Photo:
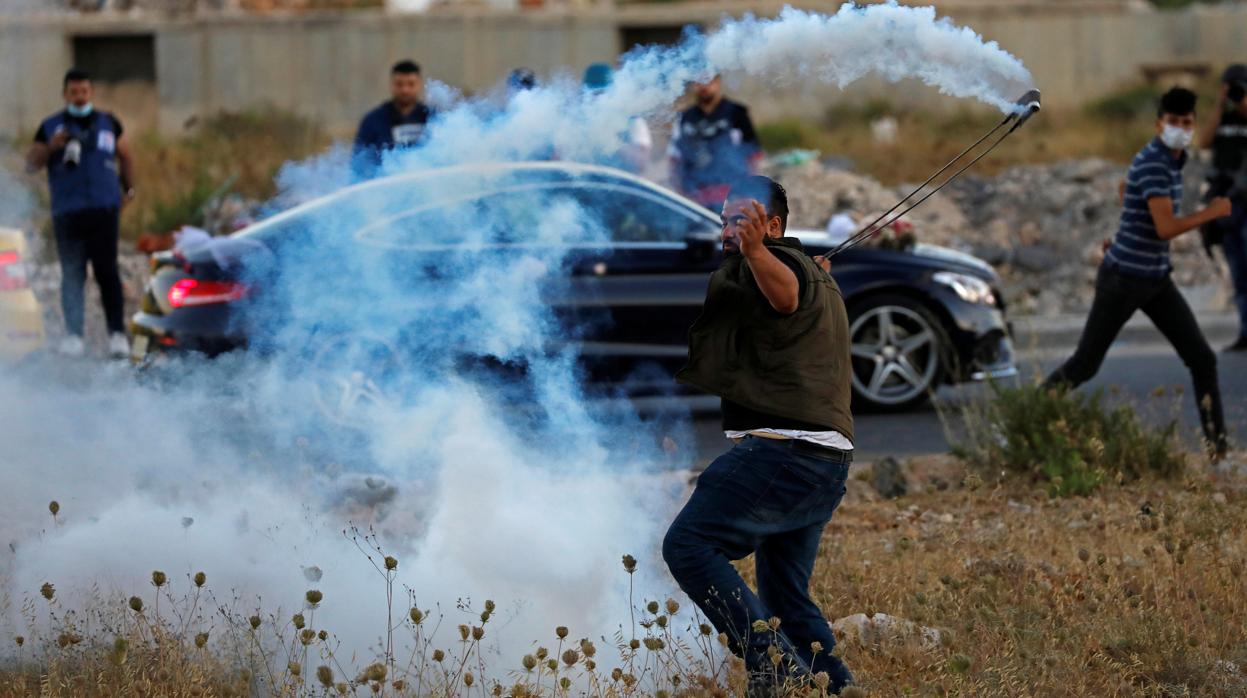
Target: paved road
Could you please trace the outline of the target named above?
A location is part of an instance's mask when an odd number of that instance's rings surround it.
[[[1162,337],[1145,323],[1133,323],[1111,350],[1098,376],[1082,390],[1117,388],[1121,393],[1113,399],[1130,401],[1149,423],[1161,425],[1178,416],[1183,434],[1192,445],[1197,444],[1198,415],[1191,393],[1189,373]],[[949,447],[948,427],[956,430],[961,406],[986,394],[984,385],[943,388],[934,404],[903,414],[855,414],[859,460],[870,460],[887,455],[900,456],[945,452]],[[1042,332],[1021,332],[1021,373],[1027,380],[1053,369],[1071,353],[1080,325],[1067,321],[1042,328]],[[1247,354],[1219,354],[1220,379],[1227,420],[1235,444],[1247,444]],[[703,415],[694,421],[699,460],[712,458],[726,447],[715,416]],[[1204,325],[1210,342],[1218,350],[1232,339],[1235,327],[1223,317]],[[1174,396],[1173,386],[1184,388],[1182,397]],[[1166,388],[1164,396],[1153,395],[1158,386]]]

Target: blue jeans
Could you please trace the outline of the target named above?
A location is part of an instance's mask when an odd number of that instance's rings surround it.
[[[837,692],[853,678],[841,660],[830,653],[835,641],[826,618],[809,595],[808,588],[822,532],[845,494],[851,453],[805,448],[798,442],[749,437],[715,460],[699,477],[694,492],[667,532],[662,554],[674,578],[720,633],[727,634],[732,652],[744,658],[751,675],[779,678],[827,671],[831,679],[830,689]],[[757,593],[752,592],[730,563],[756,553]],[[753,631],[753,623],[778,617],[782,623],[778,633]],[[767,653],[772,644],[784,653],[785,661],[777,671]],[[814,641],[823,647],[816,655],[811,648]]]
[[[1234,200],[1232,216],[1221,220],[1218,224],[1223,232],[1223,248],[1233,284],[1235,302],[1240,320],[1239,338],[1247,338],[1247,200]]]

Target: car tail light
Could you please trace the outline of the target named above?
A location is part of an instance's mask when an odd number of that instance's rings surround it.
[[[226,303],[242,299],[247,294],[247,287],[241,283],[220,281],[206,281],[187,278],[179,280],[172,285],[168,292],[168,299],[171,306],[177,308]]]
[[[19,254],[16,250],[0,251],[0,291],[5,291],[23,289],[28,287],[26,273]]]

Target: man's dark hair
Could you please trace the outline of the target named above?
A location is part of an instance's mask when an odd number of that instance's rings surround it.
[[[409,59],[405,59],[398,62],[392,67],[391,74],[420,74],[421,72],[420,66],[415,62]]]
[[[1195,93],[1190,90],[1180,87],[1173,87],[1162,96],[1159,103],[1157,115],[1159,119],[1166,114],[1184,116],[1195,112],[1197,99]]]
[[[768,216],[779,217],[781,225],[781,231],[786,231],[789,209],[786,190],[777,182],[767,177],[759,175],[754,175],[738,181],[731,187],[727,199],[753,199],[763,204],[766,209]]]
[[[63,88],[68,86],[69,82],[77,82],[88,81],[91,79],[89,74],[84,70],[76,68],[71,68],[65,73],[63,81]]]

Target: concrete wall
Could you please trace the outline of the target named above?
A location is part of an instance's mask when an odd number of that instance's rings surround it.
[[[59,107],[60,76],[72,61],[72,36],[84,34],[148,33],[155,35],[158,109],[154,120],[163,131],[177,131],[190,116],[269,103],[313,115],[335,129],[350,128],[362,111],[385,97],[387,67],[398,58],[412,56],[421,62],[428,75],[467,91],[481,90],[496,84],[513,66],[524,65],[546,74],[562,68],[578,71],[590,62],[613,59],[621,49],[622,28],[680,25],[694,21],[713,26],[724,14],[738,14],[750,7],[764,16],[778,10],[778,4],[729,2],[629,5],[592,12],[537,11],[510,13],[476,9],[403,16],[374,12],[274,17],[218,17],[179,19],[71,18],[0,21],[0,133],[27,138],[40,118]],[[1075,105],[1142,77],[1143,66],[1189,62],[1219,71],[1226,62],[1247,59],[1247,4],[1216,6],[1177,12],[1132,11],[1115,2],[981,7],[964,1],[940,7],[1021,58],[1034,74],[1048,106]],[[940,107],[954,104],[926,88],[868,83],[845,92],[804,84],[787,86],[735,83],[732,91],[751,103],[762,120],[788,114],[819,117],[831,103],[885,93],[893,100]],[[813,3],[810,8],[834,11],[836,3]],[[106,105],[127,116],[126,105]]]

